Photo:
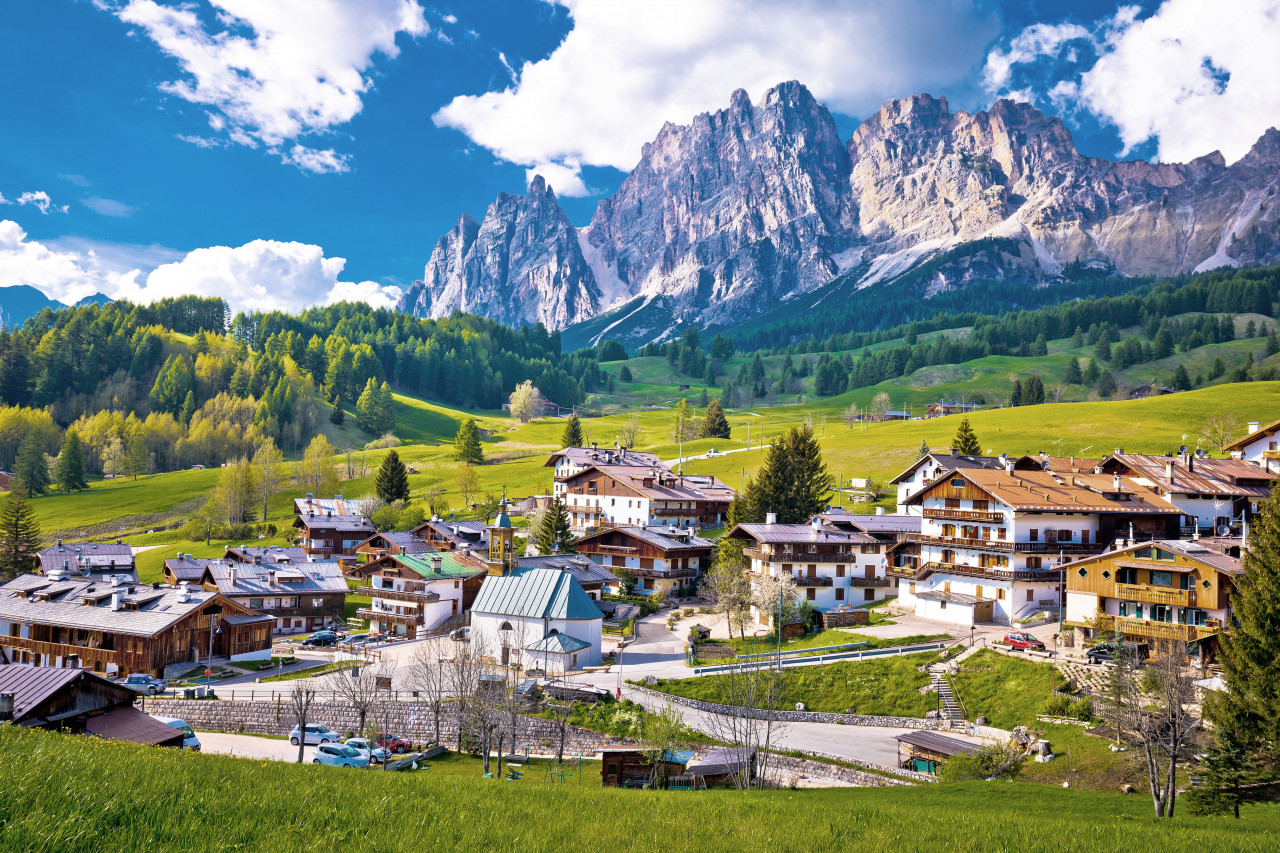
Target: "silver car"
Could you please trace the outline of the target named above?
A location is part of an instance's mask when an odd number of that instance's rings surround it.
[[[344,745],[355,749],[368,759],[370,764],[379,764],[385,762],[390,754],[387,749],[379,746],[367,738],[355,737],[344,740]]]
[[[289,742],[293,745],[298,745],[301,738],[306,745],[314,745],[338,743],[341,739],[339,733],[335,732],[320,724],[307,724],[304,738],[296,725],[289,737]]]

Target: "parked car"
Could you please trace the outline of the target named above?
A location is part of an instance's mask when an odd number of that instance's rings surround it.
[[[303,643],[304,646],[331,646],[336,645],[339,641],[338,635],[334,632],[325,630],[317,632],[309,636]]]
[[[471,626],[463,626],[465,627],[460,627],[451,632],[450,636],[453,640],[466,642],[470,640],[471,636]]]
[[[150,695],[156,695],[167,689],[167,682],[162,679],[143,673],[133,673],[119,683],[140,693],[146,693]]]
[[[351,634],[341,639],[341,645],[348,645],[353,646],[366,644],[369,640],[369,633],[360,633],[358,634]]]
[[[1007,634],[1004,638],[1004,642],[1009,645],[1012,649],[1022,651],[1029,649],[1044,651],[1046,647],[1044,643],[1032,635],[1024,633],[1014,632]]]
[[[341,739],[338,733],[329,729],[325,726],[320,724],[307,724],[304,743],[308,745],[338,743]],[[292,745],[298,746],[301,733],[296,725],[288,738]]]
[[[1125,654],[1137,662],[1144,662],[1149,655],[1149,647],[1145,644],[1132,644],[1126,643],[1118,644],[1114,641],[1105,641],[1097,644],[1086,651],[1086,658],[1089,663],[1098,664],[1114,660],[1119,655],[1119,649],[1123,648]]]
[[[389,750],[375,744],[367,738],[355,737],[345,740],[344,745],[362,752],[372,765],[385,762],[390,754]]]
[[[413,744],[411,740],[407,738],[402,738],[391,733],[381,732],[377,734],[376,741],[378,745],[387,749],[396,754],[400,754],[413,749]]]
[[[369,758],[355,748],[341,744],[327,744],[319,746],[315,752],[313,759],[313,764],[343,767],[369,767]]]
[[[182,748],[197,751],[201,751],[201,745],[193,729],[182,719],[163,716],[152,714],[152,718],[182,732],[184,736]]]
[[[706,452],[706,457],[713,457],[718,455],[719,451],[715,448],[709,448]]]

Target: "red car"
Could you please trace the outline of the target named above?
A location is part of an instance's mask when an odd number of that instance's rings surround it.
[[[1042,651],[1046,648],[1043,642],[1029,634],[1021,633],[1009,633],[1004,638],[1004,642],[1010,646],[1014,650],[1024,651],[1028,649],[1032,649]]]
[[[400,754],[413,749],[413,745],[410,739],[402,738],[390,733],[381,732],[377,734],[376,742],[379,746],[388,750],[393,753]]]

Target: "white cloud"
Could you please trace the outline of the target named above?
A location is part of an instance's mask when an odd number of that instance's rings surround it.
[[[430,31],[418,0],[208,0],[199,4],[165,5],[155,0],[132,0],[112,11],[123,21],[139,28],[180,65],[185,77],[162,84],[162,90],[183,100],[208,107],[210,126],[238,144],[254,147],[260,143],[278,154],[286,144],[311,134],[324,133],[351,120],[362,109],[362,96],[373,84],[364,74],[373,65],[375,53],[392,59],[398,55],[397,34],[420,36]],[[321,172],[346,171],[332,167],[342,159],[334,153],[303,148],[311,154],[331,157],[283,155],[283,161]]]
[[[991,90],[1002,90],[1010,84],[1013,65],[1028,63],[1045,56],[1056,56],[1068,42],[1079,39],[1092,39],[1092,33],[1080,25],[1071,23],[1051,24],[1038,23],[1026,28],[1012,39],[1007,50],[995,49],[988,55],[984,71],[984,82]]]
[[[541,175],[558,196],[579,197],[592,195],[595,191],[587,187],[581,177],[579,164],[572,159],[565,163],[550,162],[537,164],[526,170],[526,184],[531,183],[535,176]]]
[[[58,178],[79,187],[84,188],[91,186],[89,179],[82,175],[74,173],[68,173],[64,174],[58,174]]]
[[[113,199],[96,196],[92,196],[81,199],[81,203],[93,211],[104,216],[116,218],[126,218],[132,216],[138,208]]]
[[[391,307],[402,293],[400,288],[367,281],[355,283],[338,280],[347,260],[339,257],[325,258],[322,247],[294,242],[256,240],[239,247],[218,246],[194,250],[173,260],[173,251],[159,247],[124,247],[114,253],[98,251],[92,243],[70,240],[45,244],[31,240],[18,224],[4,219],[0,224],[0,284],[29,284],[52,298],[70,305],[96,292],[145,304],[161,298],[190,294],[225,298],[233,312],[258,310],[295,312],[309,306],[346,300],[366,302],[377,307]],[[120,269],[120,262],[161,262],[147,274],[140,268]]]
[[[345,155],[340,155],[332,149],[317,150],[298,144],[293,146],[288,155],[283,158],[284,162],[293,164],[304,170],[319,174],[334,173],[344,173],[349,171],[349,158]]]
[[[226,141],[209,137],[191,134],[175,134],[176,138],[182,141],[187,142],[201,148],[208,149],[224,147],[227,145]]]
[[[976,0],[898,0],[726,0],[714,3],[685,0],[545,0],[566,7],[574,27],[548,58],[522,65],[518,81],[504,90],[457,97],[433,116],[437,125],[458,129],[502,159],[530,167],[554,163],[576,172],[579,165],[612,166],[626,171],[636,164],[642,144],[651,140],[666,121],[688,122],[696,114],[726,106],[732,90],[745,87],[755,98],[777,83],[797,78],[835,110],[855,116],[876,109],[885,97],[910,95],[925,86],[958,85],[981,59],[986,46],[998,31],[998,20]]]
[[[70,206],[54,204],[47,191],[24,191],[17,199],[11,200],[0,194],[0,204],[26,206],[30,205],[38,209],[41,213],[46,215],[52,211],[66,213]]]
[[[1093,64],[1072,78],[1058,81],[1048,94],[1060,107],[1084,109],[1117,128],[1126,153],[1154,139],[1160,160],[1167,162],[1183,162],[1219,149],[1229,163],[1243,156],[1267,128],[1280,125],[1280,75],[1275,46],[1280,43],[1280,0],[1241,0],[1225,5],[1192,0],[1166,0],[1148,17],[1139,21],[1137,7],[1123,7],[1113,17],[1100,22],[1093,37],[1099,55]]]

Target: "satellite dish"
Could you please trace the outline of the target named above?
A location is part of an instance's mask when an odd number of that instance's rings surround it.
[[[1221,525],[1217,531],[1219,535],[1224,537],[1229,535],[1231,529],[1226,525]]]

